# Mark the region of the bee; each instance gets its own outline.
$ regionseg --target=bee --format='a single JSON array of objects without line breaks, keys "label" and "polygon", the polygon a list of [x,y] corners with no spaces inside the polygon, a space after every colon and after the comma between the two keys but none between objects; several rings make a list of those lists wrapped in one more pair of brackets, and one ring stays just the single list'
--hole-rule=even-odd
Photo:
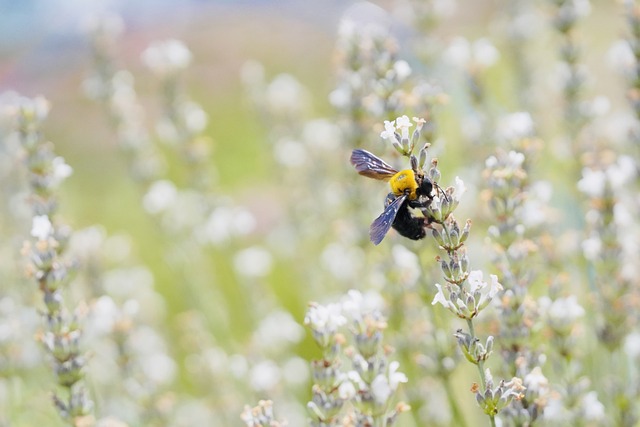
[{"label": "bee", "polygon": [[391,192],[386,196],[384,212],[374,220],[370,227],[370,240],[377,246],[392,226],[399,234],[413,240],[420,240],[426,236],[426,229],[433,221],[422,213],[422,209],[428,207],[433,199],[432,193],[434,185],[417,167],[417,161],[412,161],[416,166],[412,169],[398,171],[376,156],[365,150],[357,149],[352,152],[350,161],[360,175],[379,180],[390,182]]}]

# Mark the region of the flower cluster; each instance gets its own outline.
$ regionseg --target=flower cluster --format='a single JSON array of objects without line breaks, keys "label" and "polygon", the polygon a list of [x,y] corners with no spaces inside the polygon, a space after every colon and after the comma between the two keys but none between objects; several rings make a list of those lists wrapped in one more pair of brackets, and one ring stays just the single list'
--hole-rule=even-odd
[{"label": "flower cluster", "polygon": [[73,265],[65,258],[64,251],[71,232],[69,228],[61,224],[53,225],[54,215],[57,208],[56,191],[58,185],[73,172],[62,158],[55,155],[52,144],[45,139],[39,128],[48,115],[49,106],[43,98],[21,99],[16,108],[16,134],[24,150],[24,162],[30,185],[30,196],[33,212],[31,236],[35,239],[25,242],[23,253],[27,259],[27,272],[36,282],[42,294],[44,305],[44,331],[39,334],[39,338],[51,360],[58,385],[65,390],[64,395],[54,392],[53,401],[61,417],[70,425],[90,425],[93,421],[93,403],[84,385],[84,370],[88,359],[82,352],[81,345],[83,317],[86,310],[82,304],[71,312],[63,298],[64,285],[68,282],[69,272]]},{"label": "flower cluster", "polygon": [[357,21],[360,14],[377,13],[378,11],[365,9],[378,7],[368,4],[361,4],[354,7],[341,23],[337,48],[341,61],[338,86],[330,95],[330,101],[343,115],[347,139],[356,147],[362,146],[375,122],[386,117],[393,117],[401,111],[411,109],[417,114],[423,117],[430,117],[433,106],[446,100],[440,88],[425,81],[418,81],[408,63],[398,57],[399,49],[398,43],[383,24],[373,22],[363,26]]},{"label": "flower cluster", "polygon": [[115,60],[117,42],[124,29],[122,19],[116,15],[104,15],[92,18],[87,27],[90,37],[94,68],[91,76],[84,81],[84,88],[87,96],[101,103],[108,117],[109,123],[117,133],[118,144],[126,155],[131,175],[145,186],[165,172],[166,168],[165,159],[153,143],[145,124],[145,117],[144,110],[139,101],[135,88],[133,75],[125,69],[119,69]]},{"label": "flower cluster", "polygon": [[[399,362],[387,360],[391,349],[382,346],[383,332],[387,325],[380,311],[380,299],[374,295],[364,295],[357,291],[351,290],[340,305],[335,303],[324,306],[313,303],[305,318],[305,322],[310,328],[316,341],[322,348],[324,358],[311,362],[314,382],[312,401],[307,404],[311,415],[310,426],[338,426],[345,422],[355,426],[378,425],[393,425],[400,413],[409,410],[408,404],[398,403],[393,410],[389,410],[393,397],[401,383],[407,382],[406,374],[398,371]],[[343,353],[341,349],[347,342],[346,337],[337,330],[346,324],[350,324],[354,346],[346,348]],[[341,359],[344,355],[350,360],[352,369],[347,372],[341,370]],[[348,400],[353,404],[353,410],[343,414],[342,408]]]},{"label": "flower cluster", "polygon": [[[468,272],[468,259],[465,252],[461,261],[453,259],[448,263],[441,261],[445,279],[449,282],[445,287],[445,291],[439,283],[435,285],[438,290],[432,304],[441,304],[455,315],[461,319],[470,320],[477,316],[493,299],[503,288],[496,275],[490,275],[490,283],[483,281],[483,273],[479,270]],[[469,287],[459,287],[467,279]],[[452,267],[457,270],[454,274],[452,271]]]},{"label": "flower cluster", "polygon": [[245,408],[241,415],[241,418],[248,427],[283,427],[289,424],[285,422],[278,421],[275,417],[273,409],[273,402],[261,400],[256,407],[245,406]]},{"label": "flower cluster", "polygon": [[580,63],[581,55],[581,50],[575,34],[575,29],[580,19],[588,15],[591,10],[589,0],[558,0],[553,2],[555,6],[555,14],[552,21],[561,38],[559,50],[560,64],[560,86],[564,95],[566,124],[571,146],[571,153],[576,155],[580,151],[576,139],[577,134],[586,121],[585,110],[581,101],[582,93],[588,77],[587,71],[584,65]]},{"label": "flower cluster", "polygon": [[[506,116],[498,123],[498,135],[511,150],[500,149],[486,160],[483,176],[486,187],[485,194],[490,210],[493,224],[488,228],[494,249],[493,262],[501,274],[505,291],[498,306],[500,317],[501,354],[505,361],[503,372],[525,379],[525,387],[530,376],[530,369],[541,371],[539,350],[531,345],[531,341],[535,339],[535,331],[542,329],[538,304],[529,293],[536,276],[536,266],[538,247],[531,235],[536,230],[526,229],[537,224],[529,220],[527,215],[545,215],[536,205],[535,193],[531,188],[529,173],[532,158],[541,144],[535,137],[532,118],[528,113],[518,112]],[[505,412],[504,417],[514,421],[521,420],[526,423],[534,422],[542,414],[546,400],[547,388],[527,387],[526,393]]]}]

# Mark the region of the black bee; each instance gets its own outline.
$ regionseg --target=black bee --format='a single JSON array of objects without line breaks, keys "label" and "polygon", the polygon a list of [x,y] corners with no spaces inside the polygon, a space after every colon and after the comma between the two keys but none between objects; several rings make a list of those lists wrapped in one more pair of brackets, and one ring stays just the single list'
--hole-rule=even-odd
[{"label": "black bee", "polygon": [[382,214],[374,220],[370,227],[370,240],[376,245],[382,241],[388,230],[392,227],[401,235],[413,240],[420,240],[426,236],[426,228],[431,223],[431,219],[422,214],[422,209],[430,205],[433,198],[433,184],[421,171],[410,169],[398,171],[379,158],[365,150],[357,149],[352,152],[350,159],[359,174],[375,179],[389,181],[392,192],[387,195],[385,202],[385,208]]}]

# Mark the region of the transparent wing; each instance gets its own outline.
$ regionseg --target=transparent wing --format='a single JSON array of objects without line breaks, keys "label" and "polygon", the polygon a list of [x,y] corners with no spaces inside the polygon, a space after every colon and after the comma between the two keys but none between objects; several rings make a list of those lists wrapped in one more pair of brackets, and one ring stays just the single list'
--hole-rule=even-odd
[{"label": "transparent wing", "polygon": [[390,203],[386,207],[383,213],[373,221],[370,227],[370,240],[377,246],[383,239],[391,227],[398,212],[407,197],[405,194],[401,196],[396,198]]},{"label": "transparent wing", "polygon": [[398,171],[382,160],[373,154],[365,150],[360,149],[356,149],[352,151],[350,160],[352,165],[353,165],[358,173],[367,177],[380,180],[388,180],[398,172]]}]

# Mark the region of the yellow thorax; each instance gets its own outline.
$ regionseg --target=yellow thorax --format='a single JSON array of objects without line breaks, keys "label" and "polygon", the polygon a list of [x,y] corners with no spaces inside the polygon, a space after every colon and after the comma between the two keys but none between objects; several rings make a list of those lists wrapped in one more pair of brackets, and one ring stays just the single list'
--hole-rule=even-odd
[{"label": "yellow thorax", "polygon": [[407,194],[410,200],[415,200],[417,197],[416,191],[418,187],[413,170],[407,169],[398,172],[390,178],[390,184],[393,194],[398,197],[404,194]]}]

